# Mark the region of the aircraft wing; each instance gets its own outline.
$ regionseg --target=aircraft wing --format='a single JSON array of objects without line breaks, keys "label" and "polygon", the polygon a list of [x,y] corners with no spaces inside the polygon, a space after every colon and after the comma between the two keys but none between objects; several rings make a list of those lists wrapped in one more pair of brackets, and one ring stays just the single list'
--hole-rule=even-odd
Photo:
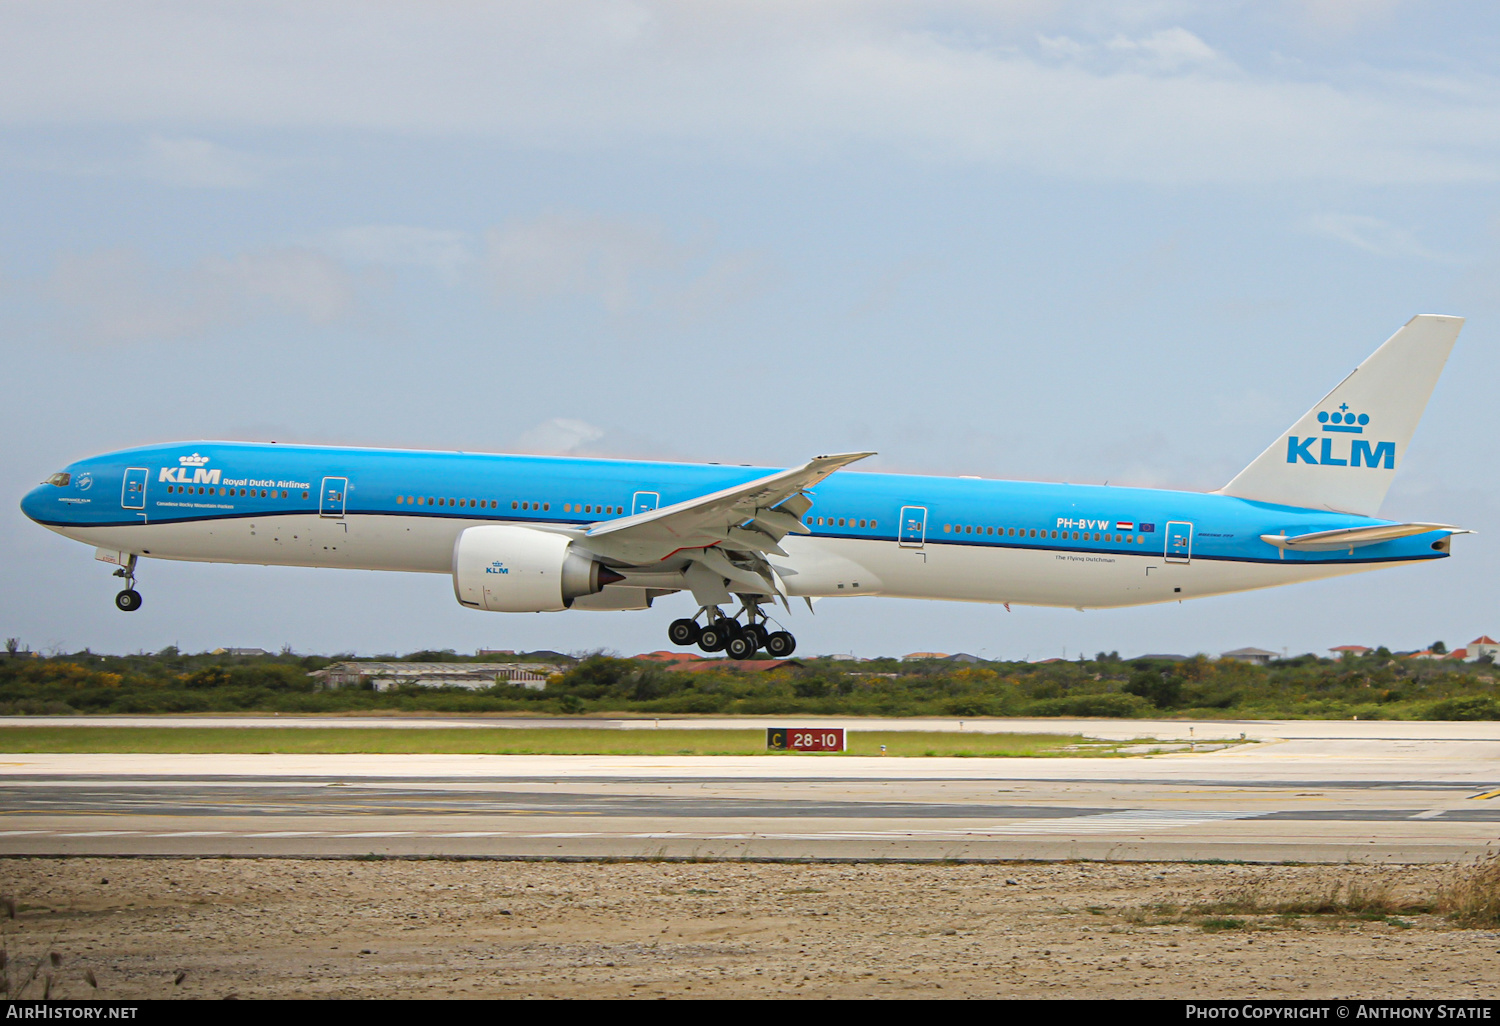
[{"label": "aircraft wing", "polygon": [[[593,524],[583,534],[584,545],[599,555],[635,565],[655,563],[680,550],[720,547],[731,552],[748,554],[753,561],[762,559],[764,553],[786,555],[777,544],[787,533],[810,534],[800,518],[813,503],[802,494],[836,471],[875,453],[863,452],[815,457],[804,465],[740,485],[639,514]],[[721,551],[707,557],[716,572],[727,578]],[[701,551],[692,558],[703,563]]]},{"label": "aircraft wing", "polygon": [[1473,533],[1450,525],[1430,523],[1405,523],[1324,531],[1289,537],[1284,535],[1261,535],[1262,540],[1281,549],[1308,551],[1332,551],[1346,548],[1351,549],[1437,531],[1445,531],[1451,534]]}]

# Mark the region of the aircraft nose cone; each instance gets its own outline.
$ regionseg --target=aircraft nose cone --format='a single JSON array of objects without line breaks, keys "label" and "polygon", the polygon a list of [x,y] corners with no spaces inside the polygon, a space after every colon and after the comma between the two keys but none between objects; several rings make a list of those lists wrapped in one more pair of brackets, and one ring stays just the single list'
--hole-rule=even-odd
[{"label": "aircraft nose cone", "polygon": [[33,489],[24,496],[20,504],[23,512],[28,518],[39,522],[43,519],[49,503],[48,498],[48,492],[57,490],[48,485],[41,485]]}]

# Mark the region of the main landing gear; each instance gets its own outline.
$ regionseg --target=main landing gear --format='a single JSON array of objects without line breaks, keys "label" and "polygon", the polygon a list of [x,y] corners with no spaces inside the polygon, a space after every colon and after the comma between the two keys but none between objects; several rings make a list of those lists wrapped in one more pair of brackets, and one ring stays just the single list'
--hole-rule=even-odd
[{"label": "main landing gear", "polygon": [[134,571],[137,558],[133,553],[129,558],[128,563],[115,571],[114,576],[124,578],[126,587],[115,596],[115,604],[120,611],[131,612],[138,610],[141,606],[143,601],[141,595],[135,589]]},{"label": "main landing gear", "polygon": [[[669,638],[673,644],[681,646],[696,645],[705,652],[724,651],[732,660],[748,659],[763,648],[772,658],[786,658],[795,651],[796,641],[792,634],[783,630],[768,630],[768,620],[756,602],[746,600],[741,610],[746,622],[740,623],[737,618],[725,616],[717,607],[702,607],[694,618],[679,618],[668,627]],[[706,619],[701,625],[697,620],[700,616]]]}]

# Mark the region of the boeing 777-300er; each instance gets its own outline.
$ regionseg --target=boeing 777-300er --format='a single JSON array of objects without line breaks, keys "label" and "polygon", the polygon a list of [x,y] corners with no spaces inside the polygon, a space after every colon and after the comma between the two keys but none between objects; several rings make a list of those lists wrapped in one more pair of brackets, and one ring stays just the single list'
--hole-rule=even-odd
[{"label": "boeing 777-300er", "polygon": [[25,515],[66,537],[86,543],[126,581],[115,602],[125,612],[141,608],[134,580],[139,558],[450,573],[458,602],[469,609],[502,612],[646,609],[657,597],[688,590],[699,609],[669,626],[670,641],[744,658],[762,649],[777,658],[791,654],[796,640],[767,614],[792,598],[884,596],[1086,608],[1121,607],[1236,592],[1448,557],[1455,526],[1395,522],[1376,516],[1462,325],[1461,317],[1422,315],[1413,318],[1225,486],[1212,493],[838,471],[872,453],[821,456],[792,469],[571,458],[199,441],[129,449],[75,462],[23,498]]}]

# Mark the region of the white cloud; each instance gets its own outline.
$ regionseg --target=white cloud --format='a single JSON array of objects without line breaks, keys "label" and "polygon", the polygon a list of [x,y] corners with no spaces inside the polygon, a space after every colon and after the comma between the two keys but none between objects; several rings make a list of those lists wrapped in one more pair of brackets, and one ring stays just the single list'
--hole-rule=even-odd
[{"label": "white cloud", "polygon": [[188,138],[170,138],[154,135],[147,139],[138,167],[143,176],[166,184],[200,188],[247,188],[260,184],[264,162],[245,154],[204,139]]},{"label": "white cloud", "polygon": [[297,247],[205,259],[184,273],[167,275],[134,250],[116,250],[60,256],[51,274],[38,286],[36,294],[56,308],[53,333],[65,341],[87,344],[167,342],[196,338],[264,316],[290,316],[324,326],[352,315],[356,306],[356,281],[340,266],[323,254]]},{"label": "white cloud", "polygon": [[[1500,176],[1500,87],[1493,76],[1432,64],[1441,85],[1365,67],[1350,69],[1230,60],[1213,40],[1173,20],[1191,12],[1181,4],[943,4],[566,0],[459,5],[322,3],[257,6],[147,2],[125,5],[41,0],[0,5],[0,121],[15,124],[192,125],[207,129],[355,129],[405,133],[465,133],[521,145],[602,149],[624,145],[687,145],[755,160],[815,157],[839,148],[885,147],[916,158],[964,161],[1080,177],[1172,182],[1330,179],[1371,182],[1487,180]],[[226,182],[245,172],[213,149],[170,144],[159,158],[190,180]],[[1310,19],[1341,8],[1330,1],[1306,5]],[[1377,16],[1389,4],[1359,4],[1359,18]]]},{"label": "white cloud", "polygon": [[323,233],[311,241],[313,245],[351,263],[399,267],[408,266],[423,267],[452,280],[473,258],[467,234],[460,231],[432,229],[405,225],[368,225],[345,228]]},{"label": "white cloud", "polygon": [[593,215],[554,213],[527,220],[516,220],[486,232],[487,262],[496,294],[537,302],[572,295],[590,295],[616,314],[640,303],[646,278],[681,262],[683,255],[658,224]]},{"label": "white cloud", "polygon": [[653,309],[691,318],[744,300],[756,292],[767,276],[761,263],[752,253],[713,254],[705,240],[685,241],[673,237],[664,226],[650,221],[608,217],[592,214],[551,212],[531,219],[517,219],[486,232],[486,270],[495,297],[534,303],[573,297],[591,298],[614,316]]},{"label": "white cloud", "polygon": [[520,435],[517,441],[519,451],[545,455],[566,455],[579,454],[604,437],[606,432],[599,428],[580,420],[564,418],[553,418],[531,428]]},{"label": "white cloud", "polygon": [[1309,218],[1305,225],[1312,233],[1346,243],[1364,251],[1384,257],[1397,258],[1412,258],[1442,262],[1452,262],[1454,258],[1432,251],[1425,246],[1409,231],[1383,220],[1370,216],[1335,213],[1322,213]]},{"label": "white cloud", "polygon": [[1192,32],[1180,27],[1173,27],[1136,40],[1118,35],[1107,44],[1108,49],[1118,54],[1126,54],[1137,58],[1137,66],[1150,70],[1168,73],[1176,72],[1186,68],[1210,66],[1223,60],[1220,54]]},{"label": "white cloud", "polygon": [[1314,27],[1347,32],[1388,20],[1402,4],[1402,0],[1296,0],[1294,7],[1300,7],[1303,18]]}]

